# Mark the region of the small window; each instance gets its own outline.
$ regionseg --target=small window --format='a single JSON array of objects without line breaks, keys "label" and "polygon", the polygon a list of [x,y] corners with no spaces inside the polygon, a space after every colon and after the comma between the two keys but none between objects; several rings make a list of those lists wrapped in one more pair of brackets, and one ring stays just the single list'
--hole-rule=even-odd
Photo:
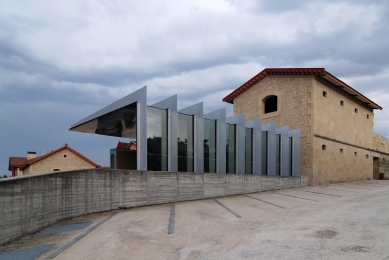
[{"label": "small window", "polygon": [[369,119],[369,115],[367,113],[367,119]]},{"label": "small window", "polygon": [[358,113],[358,109],[356,107],[355,109],[355,113]]},{"label": "small window", "polygon": [[366,158],[367,159],[369,159],[369,155],[367,153]]},{"label": "small window", "polygon": [[354,155],[357,156],[357,152],[354,152]]},{"label": "small window", "polygon": [[276,112],[278,107],[278,100],[277,96],[270,96],[266,98],[265,99],[264,104],[264,108],[265,114],[273,112]]},{"label": "small window", "polygon": [[341,107],[342,106],[344,106],[344,101],[342,99],[340,102]]},{"label": "small window", "polygon": [[54,173],[56,171],[60,171],[60,169],[53,169]]},{"label": "small window", "polygon": [[66,154],[62,157],[66,158],[68,156]]},{"label": "small window", "polygon": [[343,154],[343,149],[340,149],[340,153]]},{"label": "small window", "polygon": [[322,145],[322,150],[326,150],[326,145]]},{"label": "small window", "polygon": [[325,91],[323,91],[323,97],[327,97],[327,92]]}]

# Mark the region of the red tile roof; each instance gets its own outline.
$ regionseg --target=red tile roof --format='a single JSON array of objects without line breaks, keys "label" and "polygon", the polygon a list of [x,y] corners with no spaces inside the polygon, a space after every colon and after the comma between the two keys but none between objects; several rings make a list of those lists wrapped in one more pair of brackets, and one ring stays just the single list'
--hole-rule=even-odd
[{"label": "red tile roof", "polygon": [[224,98],[223,99],[224,102],[233,103],[233,100],[241,94],[265,78],[270,75],[315,75],[319,76],[328,81],[343,91],[347,93],[373,109],[378,109],[382,110],[382,107],[372,101],[348,85],[328,72],[323,68],[267,68],[262,71],[231,93]]},{"label": "red tile roof", "polygon": [[65,145],[51,152],[46,154],[26,161],[21,168],[21,170],[25,169],[26,167],[51,156],[63,150],[67,150],[75,155],[80,158],[87,162],[93,166],[97,168],[101,167],[100,166],[81,154],[75,150],[69,147],[68,144],[65,144]]},{"label": "red tile roof", "polygon": [[27,160],[27,158],[25,157],[10,157],[9,160],[9,166],[8,170],[11,171],[12,171],[11,167],[19,168],[24,165]]},{"label": "red tile roof", "polygon": [[133,150],[136,150],[136,141],[131,141],[130,143],[122,142],[119,141],[117,145],[116,149]]}]

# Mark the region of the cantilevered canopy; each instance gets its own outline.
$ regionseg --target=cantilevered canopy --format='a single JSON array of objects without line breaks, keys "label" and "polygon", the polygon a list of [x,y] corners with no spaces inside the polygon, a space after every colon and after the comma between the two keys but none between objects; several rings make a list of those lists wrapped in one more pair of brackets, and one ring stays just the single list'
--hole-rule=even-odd
[{"label": "cantilevered canopy", "polygon": [[136,139],[137,117],[137,102],[141,100],[145,103],[146,99],[146,86],[102,109],[87,117],[72,125],[69,130],[72,131],[87,133],[92,133],[111,136],[131,138]]},{"label": "cantilevered canopy", "polygon": [[107,106],[87,117],[72,125],[69,130],[72,131],[97,134],[111,136],[130,138],[137,140],[137,170],[146,170],[147,166],[147,145],[146,116],[147,112],[146,108],[147,88],[146,86],[138,90]]},{"label": "cantilevered canopy", "polygon": [[136,103],[134,103],[112,111],[93,119],[92,120],[70,128],[71,131],[74,131],[88,133],[92,133],[111,136],[131,138],[136,139],[136,126],[137,120],[136,114],[137,110]]}]

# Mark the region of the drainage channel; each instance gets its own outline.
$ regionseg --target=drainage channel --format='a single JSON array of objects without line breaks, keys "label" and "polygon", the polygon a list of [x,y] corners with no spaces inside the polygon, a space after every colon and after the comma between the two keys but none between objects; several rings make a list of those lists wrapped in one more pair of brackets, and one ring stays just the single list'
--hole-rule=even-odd
[{"label": "drainage channel", "polygon": [[262,202],[275,206],[279,208],[286,209],[284,207],[271,203],[257,198],[247,195],[247,197],[249,197],[253,199],[255,199]]},{"label": "drainage channel", "polygon": [[334,189],[330,189],[322,187],[318,187],[318,188],[328,190],[338,191],[345,192],[358,193],[360,192],[354,191],[350,191],[342,190]]},{"label": "drainage channel", "polygon": [[300,197],[291,195],[289,195],[281,193],[275,193],[275,194],[291,197],[301,199],[315,202],[319,202],[318,201],[310,199]]},{"label": "drainage channel", "polygon": [[87,230],[86,232],[78,236],[62,247],[47,257],[46,259],[50,259],[54,258],[70,247],[77,242],[94,230],[101,225],[117,214],[117,212],[114,212],[106,218]]},{"label": "drainage channel", "polygon": [[298,189],[296,189],[294,190],[305,192],[319,194],[325,195],[339,197],[343,197],[339,195],[338,195],[323,193],[310,191],[306,191]]},{"label": "drainage channel", "polygon": [[170,216],[168,230],[168,234],[172,234],[174,233],[174,229],[175,213],[175,204],[171,205],[171,207]]},{"label": "drainage channel", "polygon": [[215,199],[213,200],[223,207],[228,211],[234,215],[238,218],[242,218],[241,216],[232,210],[230,209],[226,206],[217,200]]}]

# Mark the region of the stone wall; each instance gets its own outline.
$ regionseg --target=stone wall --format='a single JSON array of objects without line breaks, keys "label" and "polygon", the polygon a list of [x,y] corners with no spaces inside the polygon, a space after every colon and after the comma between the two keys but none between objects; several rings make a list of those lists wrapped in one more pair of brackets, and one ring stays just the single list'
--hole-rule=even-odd
[{"label": "stone wall", "polygon": [[374,120],[374,114],[371,108],[351,97],[318,76],[315,81],[313,94],[314,98],[314,104],[313,111],[314,117],[313,128],[314,140],[313,145],[314,169],[314,177],[312,181],[313,185],[371,179],[376,178],[373,174],[373,161],[375,157],[382,157],[377,150],[377,143],[387,138],[375,137],[373,130]]},{"label": "stone wall", "polygon": [[61,220],[85,214],[124,208],[202,199],[264,191],[304,186],[308,184],[306,177],[289,177],[250,175],[162,172],[120,170],[89,169],[10,178],[0,180],[0,245],[26,234],[40,230]]},{"label": "stone wall", "polygon": [[[373,130],[374,120],[374,114],[372,109],[339,89],[320,77],[312,76],[284,75],[270,75],[234,99],[234,115],[246,113],[246,121],[261,117],[263,123],[276,122],[277,127],[287,126],[291,129],[299,128],[301,132],[300,148],[301,162],[301,175],[308,177],[309,186],[329,183],[351,181],[376,178],[377,174],[373,177],[373,160],[379,158],[379,171],[385,173],[389,179],[389,139],[374,134]],[[276,95],[278,99],[278,107],[276,112],[264,114],[263,99],[271,95]],[[322,145],[326,146],[324,151]]]}]

